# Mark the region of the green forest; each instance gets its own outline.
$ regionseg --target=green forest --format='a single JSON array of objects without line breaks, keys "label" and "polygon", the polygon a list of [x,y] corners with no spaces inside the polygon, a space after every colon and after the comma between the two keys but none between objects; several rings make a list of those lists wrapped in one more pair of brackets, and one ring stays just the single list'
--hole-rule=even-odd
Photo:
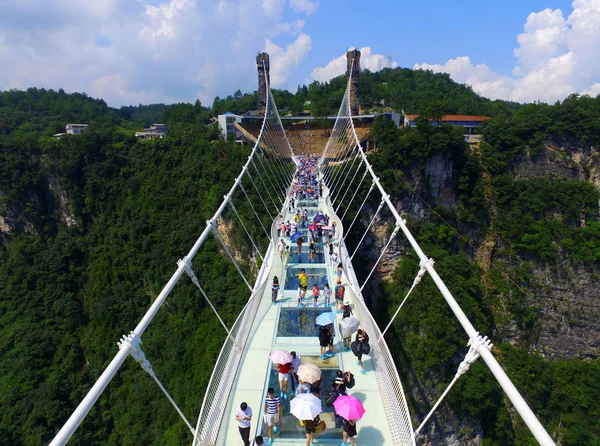
[{"label": "green forest", "polygon": [[[59,90],[0,91],[0,215],[12,230],[0,232],[0,400],[0,444],[35,445],[49,442],[117,351],[117,339],[133,329],[206,225],[246,160],[251,147],[224,142],[212,118],[225,111],[239,113],[256,108],[256,93],[237,92],[206,107],[200,103],[109,108],[104,101]],[[586,358],[548,360],[529,350],[538,333],[541,309],[533,300],[532,267],[566,262],[599,273],[600,243],[597,189],[590,182],[554,177],[522,179],[516,177],[513,169],[520,157],[540,154],[549,138],[588,148],[600,140],[600,98],[572,96],[557,104],[518,104],[486,100],[444,75],[398,68],[360,74],[361,107],[375,111],[391,108],[427,116],[436,112],[492,115],[483,130],[484,140],[476,151],[465,145],[461,131],[449,126],[432,127],[423,119],[415,129],[398,129],[379,119],[371,132],[380,150],[369,157],[395,202],[414,196],[414,172],[423,172],[429,159],[442,153],[453,159],[455,206],[440,206],[425,181],[419,191],[432,208],[425,218],[404,215],[416,236],[478,330],[493,337],[495,354],[553,437],[565,445],[600,444],[600,370],[596,352]],[[195,286],[182,278],[145,334],[143,348],[156,373],[193,424],[225,333]],[[158,445],[188,444],[192,436],[150,377],[129,358],[73,437],[70,444]],[[454,375],[468,341],[427,276],[395,323],[388,341],[406,387],[414,385],[439,395]],[[477,362],[450,393],[446,407],[456,418],[480,423],[484,445],[536,444],[483,364]],[[194,272],[230,327],[248,296],[247,288],[214,239],[208,240],[194,260]],[[323,116],[336,114],[346,85],[343,76],[328,82],[300,86],[295,94],[276,90],[274,94],[279,110]],[[379,324],[385,327],[418,270],[417,257],[407,248],[390,282],[382,282],[379,295],[370,302]],[[493,260],[517,282],[510,282],[498,269],[485,270],[476,260],[476,248],[488,239],[496,243]],[[236,206],[262,250],[268,243],[243,197],[237,197]],[[132,134],[153,122],[164,122],[170,127],[166,139],[140,142]],[[69,122],[86,122],[90,127],[82,135],[51,138]],[[239,252],[251,253],[247,239],[236,229],[237,221],[227,213]],[[411,412],[421,420],[431,406],[411,399]],[[516,340],[501,329],[512,323],[520,335]],[[257,267],[249,262],[242,269],[252,279]],[[351,208],[345,219],[353,218],[358,209]]]}]

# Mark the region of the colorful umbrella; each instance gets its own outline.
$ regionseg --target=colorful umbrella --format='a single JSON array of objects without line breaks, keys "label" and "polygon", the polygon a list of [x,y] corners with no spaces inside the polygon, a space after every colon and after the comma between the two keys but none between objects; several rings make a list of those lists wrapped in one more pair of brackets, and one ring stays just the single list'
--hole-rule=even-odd
[{"label": "colorful umbrella", "polygon": [[291,363],[293,358],[289,352],[285,350],[276,350],[271,353],[269,358],[273,362],[279,364],[284,364]]},{"label": "colorful umbrella", "polygon": [[325,230],[330,230],[333,228],[330,226],[322,226],[322,229]]},{"label": "colorful umbrella", "polygon": [[321,400],[310,393],[304,393],[296,396],[290,403],[290,413],[297,417],[300,420],[312,420],[322,412]]},{"label": "colorful umbrella", "polygon": [[316,215],[314,218],[314,222],[317,223],[325,218],[324,217],[323,215]]},{"label": "colorful umbrella", "polygon": [[340,331],[343,338],[349,337],[355,332],[356,332],[359,326],[359,322],[357,318],[353,316],[345,318],[340,322]]},{"label": "colorful umbrella", "polygon": [[297,240],[298,238],[302,237],[302,233],[299,231],[290,236],[290,240],[293,241]]},{"label": "colorful umbrella", "polygon": [[332,312],[326,312],[328,313],[323,313],[318,316],[316,320],[316,324],[318,325],[325,326],[331,324],[335,322],[336,318],[335,314]]},{"label": "colorful umbrella", "polygon": [[335,409],[336,414],[347,420],[357,420],[361,419],[365,412],[365,410],[360,400],[352,396],[348,395],[340,395],[333,404]]},{"label": "colorful umbrella", "polygon": [[297,373],[300,380],[311,383],[315,383],[321,379],[321,371],[318,366],[312,363],[304,363],[299,366]]},{"label": "colorful umbrella", "polygon": [[308,229],[313,230],[317,230],[318,228],[316,224],[310,224],[308,227]]}]

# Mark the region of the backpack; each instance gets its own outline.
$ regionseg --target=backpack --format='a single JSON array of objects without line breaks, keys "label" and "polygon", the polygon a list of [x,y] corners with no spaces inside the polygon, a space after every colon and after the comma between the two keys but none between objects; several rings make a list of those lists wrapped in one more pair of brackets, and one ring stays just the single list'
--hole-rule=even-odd
[{"label": "backpack", "polygon": [[337,296],[339,299],[343,299],[345,292],[345,287],[341,285],[339,285],[337,291]]}]

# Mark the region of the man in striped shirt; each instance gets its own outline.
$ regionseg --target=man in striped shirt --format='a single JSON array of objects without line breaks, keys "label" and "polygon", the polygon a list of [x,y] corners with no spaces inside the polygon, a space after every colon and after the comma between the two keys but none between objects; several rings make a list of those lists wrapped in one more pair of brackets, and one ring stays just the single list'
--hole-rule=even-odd
[{"label": "man in striped shirt", "polygon": [[278,396],[276,398],[274,388],[270,387],[268,390],[267,397],[265,398],[264,411],[265,420],[266,420],[268,428],[268,433],[269,437],[268,444],[272,444],[274,440],[273,439],[273,434],[275,426],[279,421],[280,417],[280,400]]}]

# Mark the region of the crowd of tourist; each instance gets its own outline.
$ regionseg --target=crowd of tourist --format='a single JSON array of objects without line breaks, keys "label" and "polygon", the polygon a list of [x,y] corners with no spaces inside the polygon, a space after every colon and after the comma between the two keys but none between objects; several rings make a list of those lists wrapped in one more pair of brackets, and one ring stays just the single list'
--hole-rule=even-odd
[{"label": "crowd of tourist", "polygon": [[[282,219],[277,222],[278,242],[277,247],[283,266],[287,264],[288,256],[292,255],[291,244],[296,243],[298,263],[302,263],[302,247],[308,242],[308,263],[326,263],[337,282],[333,288],[327,282],[322,288],[317,281],[312,281],[303,267],[298,275],[297,304],[298,309],[311,305],[315,308],[321,306],[319,298],[323,297],[322,308],[331,308],[331,319],[319,324],[318,336],[320,351],[321,366],[327,366],[328,360],[336,355],[334,346],[336,314],[341,314],[339,333],[342,339],[342,351],[351,352],[355,355],[362,374],[366,374],[361,358],[370,351],[368,335],[365,330],[358,328],[358,321],[354,316],[351,304],[346,295],[346,289],[342,282],[344,270],[335,249],[336,222],[319,209],[310,213],[308,203],[323,196],[323,186],[319,178],[318,158],[313,155],[299,157],[299,164],[290,192],[288,212],[294,216],[289,219]],[[303,363],[301,356],[293,351],[285,359],[278,362],[271,358],[277,369],[279,392],[275,392],[275,386],[269,387],[263,405],[263,417],[267,427],[267,437],[258,436],[253,439],[253,445],[273,444],[282,415],[281,403],[289,399],[291,403],[308,395],[318,398],[319,406],[316,416],[307,418],[298,418],[305,432],[307,446],[312,445],[315,437],[327,428],[321,417],[322,412],[333,406],[335,426],[342,429],[343,443],[353,445],[357,432],[357,417],[349,416],[345,418],[339,414],[336,405],[337,397],[348,396],[348,391],[357,384],[354,375],[349,371],[337,370],[334,380],[323,389],[323,377],[319,369],[318,378],[309,379],[298,373]],[[250,446],[249,434],[253,411],[245,402],[236,411],[236,418],[244,445]],[[281,289],[280,278],[273,276],[271,297],[273,304],[277,304]],[[324,257],[327,248],[328,258],[320,258],[316,248],[321,246]],[[310,297],[306,296],[310,286]],[[354,343],[351,337],[356,333]],[[310,364],[317,366],[313,359]]]}]

